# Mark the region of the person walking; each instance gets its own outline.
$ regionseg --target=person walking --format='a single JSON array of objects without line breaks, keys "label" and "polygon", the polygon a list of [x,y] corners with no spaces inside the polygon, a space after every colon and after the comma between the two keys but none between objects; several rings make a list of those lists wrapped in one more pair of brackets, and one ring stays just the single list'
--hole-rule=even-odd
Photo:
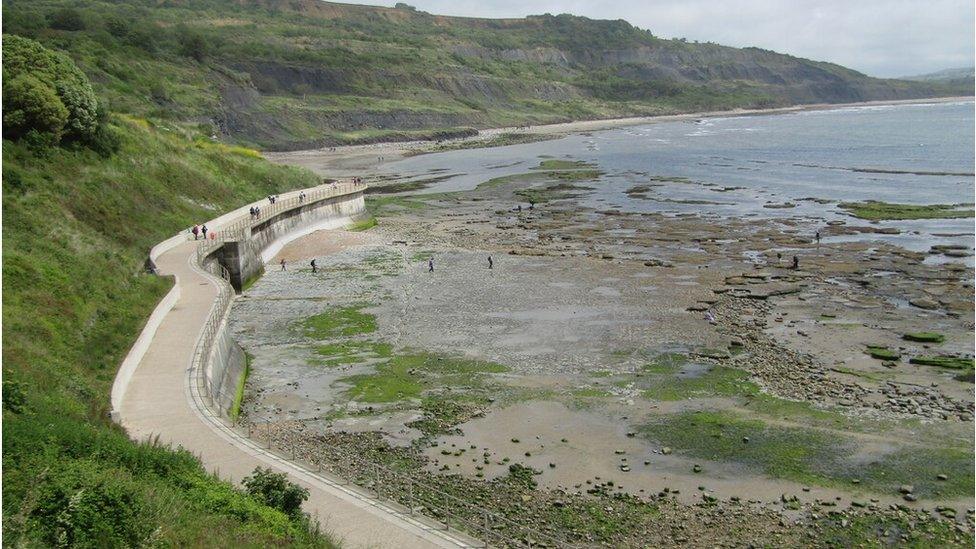
[{"label": "person walking", "polygon": [[281,269],[281,271],[286,271],[286,263],[285,259],[281,259],[280,263]]},{"label": "person walking", "polygon": [[198,240],[199,232],[200,230],[198,225],[194,225],[191,231],[194,236],[194,240]]},{"label": "person walking", "polygon": [[428,272],[433,274],[434,270],[434,261],[432,256],[428,261]]},{"label": "person walking", "polygon": [[798,256],[795,256],[794,254],[793,259],[793,267],[792,265],[793,270],[798,270],[799,261]]},{"label": "person walking", "polygon": [[493,261],[491,256],[489,255],[487,259],[488,261],[488,269],[491,270],[493,269]]},{"label": "person walking", "polygon": [[202,236],[203,234],[204,239],[206,239],[208,230],[207,226],[204,223],[201,228]]},{"label": "person walking", "polygon": [[312,274],[317,273],[317,269],[316,260],[314,259],[312,259],[310,263],[311,268],[312,270]]},{"label": "person walking", "polygon": [[819,230],[818,230],[815,235],[815,238],[817,246],[819,247],[821,242],[821,234]]}]

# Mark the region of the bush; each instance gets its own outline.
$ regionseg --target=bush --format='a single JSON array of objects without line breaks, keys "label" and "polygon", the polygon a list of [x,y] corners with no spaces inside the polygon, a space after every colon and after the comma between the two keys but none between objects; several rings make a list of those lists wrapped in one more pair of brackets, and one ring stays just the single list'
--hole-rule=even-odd
[{"label": "bush", "polygon": [[182,26],[177,29],[177,35],[181,54],[194,59],[199,62],[203,62],[210,52],[210,45],[206,38],[198,31],[192,30]]},{"label": "bush", "polygon": [[11,79],[4,79],[3,84],[3,129],[5,137],[16,139],[26,136],[31,130],[51,135],[54,144],[59,141],[69,116],[69,112],[55,91],[47,84],[28,74],[21,74]]},{"label": "bush", "polygon": [[[47,49],[34,40],[14,35],[4,35],[2,48],[4,80],[18,81],[21,77],[31,77],[37,82],[21,83],[11,92],[20,93],[20,99],[33,107],[31,112],[43,116],[24,119],[12,117],[8,129],[8,117],[4,115],[4,131],[11,131],[11,135],[22,136],[32,129],[40,133],[51,135],[56,144],[61,137],[86,142],[92,138],[97,128],[98,102],[88,79],[67,55]],[[67,110],[67,115],[58,128],[56,122],[61,120],[60,111],[53,103],[48,93],[38,87],[36,83],[41,83],[55,92],[62,108]],[[8,86],[4,85],[4,108],[9,108]]]},{"label": "bush", "polygon": [[49,471],[36,486],[37,503],[28,520],[33,523],[31,530],[37,533],[43,532],[44,541],[54,546],[102,547],[117,546],[137,546],[149,538],[155,527],[147,512],[144,500],[129,476],[117,470],[104,471],[89,462],[72,462],[66,467]]},{"label": "bush", "polygon": [[284,473],[275,473],[270,469],[264,469],[259,467],[254,470],[252,475],[244,479],[243,483],[248,493],[268,506],[278,509],[292,517],[300,516],[302,502],[308,499],[309,493],[307,489],[288,481]]}]

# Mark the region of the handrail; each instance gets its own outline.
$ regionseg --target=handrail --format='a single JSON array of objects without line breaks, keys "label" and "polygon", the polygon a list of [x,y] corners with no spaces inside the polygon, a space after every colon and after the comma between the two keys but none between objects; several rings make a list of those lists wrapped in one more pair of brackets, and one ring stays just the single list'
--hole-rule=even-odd
[{"label": "handrail", "polygon": [[[414,516],[416,504],[420,503],[441,517],[445,529],[450,530],[451,524],[463,526],[462,530],[480,537],[487,548],[490,539],[503,546],[536,545],[544,543],[554,547],[574,547],[578,545],[515,522],[500,514],[486,510],[441,490],[430,484],[418,481],[402,473],[376,463],[371,463],[356,455],[333,448],[341,455],[338,462],[319,455],[315,465],[319,474],[324,466],[336,476],[349,482],[360,481],[364,471],[372,474],[371,484],[377,499],[386,499],[405,506],[405,512]],[[189,373],[197,393],[203,396],[203,403],[215,416],[220,417],[220,410],[214,410],[214,401],[230,396],[228,388],[215,389],[205,370],[210,362],[215,341],[236,294],[229,282],[229,272],[217,261],[206,261],[207,257],[226,242],[243,239],[247,231],[284,211],[362,189],[365,185],[354,183],[334,183],[315,188],[306,193],[278,200],[261,208],[260,215],[243,215],[239,218],[211,229],[217,233],[200,242],[191,261],[217,283],[219,292],[204,325],[193,356]],[[510,538],[497,527],[504,526],[525,533],[523,539]],[[238,433],[258,443],[253,423],[248,423],[246,433]],[[406,492],[380,488],[384,484],[406,483]],[[270,451],[275,451],[270,420],[267,424],[267,444]],[[467,518],[473,514],[479,515],[482,520],[477,522]],[[293,445],[291,461],[297,459]],[[457,505],[468,511],[458,513]],[[280,454],[282,458],[288,460],[287,456]],[[415,500],[415,493],[421,498]]]}]

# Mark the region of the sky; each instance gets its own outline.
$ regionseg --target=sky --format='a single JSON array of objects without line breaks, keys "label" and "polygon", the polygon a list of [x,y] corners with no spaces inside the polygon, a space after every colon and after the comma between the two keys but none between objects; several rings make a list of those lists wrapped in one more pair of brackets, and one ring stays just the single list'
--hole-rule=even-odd
[{"label": "sky", "polygon": [[[488,17],[520,17],[531,14],[566,13],[602,19],[623,19],[660,37],[707,41],[737,47],[754,46],[816,60],[834,62],[874,76],[891,77],[921,74],[949,68],[974,66],[974,0],[583,0],[405,0],[412,6],[434,14]],[[364,0],[355,3],[391,6],[396,2]]]}]

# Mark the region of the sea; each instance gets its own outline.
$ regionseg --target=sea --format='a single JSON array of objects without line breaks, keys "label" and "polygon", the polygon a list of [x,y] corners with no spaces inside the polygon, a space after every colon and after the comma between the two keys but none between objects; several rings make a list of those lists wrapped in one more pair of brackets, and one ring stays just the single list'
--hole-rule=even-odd
[{"label": "sea", "polygon": [[[548,158],[582,160],[592,164],[604,174],[592,182],[573,182],[594,188],[579,199],[581,207],[679,215],[692,213],[719,220],[730,217],[787,218],[810,221],[811,226],[832,221],[863,225],[868,222],[854,219],[838,204],[869,200],[909,204],[972,204],[974,200],[974,101],[853,106],[772,114],[718,117],[654,123],[601,131],[580,133],[554,140],[485,149],[469,149],[416,156],[384,165],[384,170],[408,179],[440,179],[422,192],[433,193],[468,190],[492,178],[526,172]],[[875,222],[877,226],[898,228],[899,234],[865,234],[836,236],[833,240],[882,240],[915,251],[926,251],[935,244],[973,245],[973,218]],[[638,195],[626,192],[637,186],[650,187]]]}]

